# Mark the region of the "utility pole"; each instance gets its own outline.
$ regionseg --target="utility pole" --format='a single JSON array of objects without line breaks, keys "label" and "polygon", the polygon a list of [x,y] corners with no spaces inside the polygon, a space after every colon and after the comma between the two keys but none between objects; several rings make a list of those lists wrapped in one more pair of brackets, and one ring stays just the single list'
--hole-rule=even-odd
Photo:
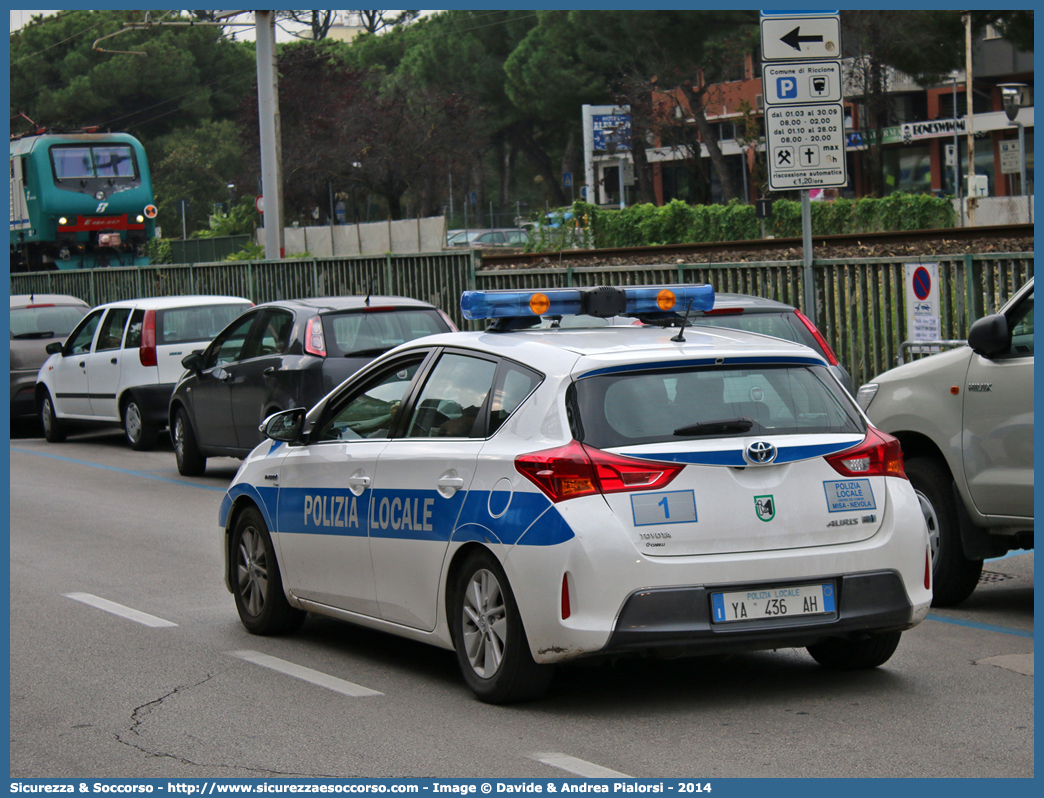
[{"label": "utility pole", "polygon": [[965,72],[966,76],[967,130],[968,167],[967,171],[968,189],[968,216],[969,226],[975,226],[975,213],[977,198],[973,194],[973,187],[975,171],[975,152],[974,129],[973,100],[972,42],[971,12],[967,12],[962,16],[965,24]]},{"label": "utility pole", "polygon": [[259,122],[262,178],[262,194],[264,198],[265,224],[265,256],[267,260],[275,260],[284,257],[283,238],[284,227],[281,152],[278,93],[278,75],[276,67],[275,38],[275,11],[258,9],[255,13]]}]

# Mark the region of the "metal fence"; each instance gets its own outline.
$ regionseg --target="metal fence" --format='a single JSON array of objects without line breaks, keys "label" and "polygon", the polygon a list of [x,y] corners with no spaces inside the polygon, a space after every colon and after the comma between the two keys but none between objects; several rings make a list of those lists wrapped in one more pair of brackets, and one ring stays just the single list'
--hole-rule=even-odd
[{"label": "metal fence", "polygon": [[[590,267],[558,267],[511,269],[482,269],[480,254],[469,251],[431,254],[163,266],[11,274],[11,293],[58,293],[75,295],[94,305],[131,297],[188,294],[223,294],[247,297],[256,303],[278,299],[369,293],[409,296],[436,304],[447,312],[461,329],[476,329],[478,324],[461,319],[458,297],[466,289],[526,289],[579,286],[708,283],[717,291],[752,294],[800,306],[803,294],[802,261]],[[900,362],[900,346],[906,339],[904,264],[934,262],[939,266],[942,339],[964,339],[973,320],[997,311],[1014,291],[1033,275],[1033,253],[1015,253],[816,261],[814,267],[818,326],[858,385]]]},{"label": "metal fence", "polygon": [[181,264],[209,263],[224,260],[227,256],[239,251],[251,242],[252,238],[250,235],[230,236],[207,238],[174,239],[169,241],[174,262]]}]

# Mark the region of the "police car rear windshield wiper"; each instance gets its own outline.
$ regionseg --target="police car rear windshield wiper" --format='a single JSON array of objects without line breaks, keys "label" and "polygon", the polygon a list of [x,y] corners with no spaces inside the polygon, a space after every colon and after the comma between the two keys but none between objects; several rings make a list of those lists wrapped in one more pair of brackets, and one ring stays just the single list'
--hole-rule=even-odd
[{"label": "police car rear windshield wiper", "polygon": [[680,436],[694,436],[735,432],[745,432],[751,429],[754,424],[752,419],[745,417],[736,417],[736,418],[716,420],[692,424],[675,429],[673,434]]}]

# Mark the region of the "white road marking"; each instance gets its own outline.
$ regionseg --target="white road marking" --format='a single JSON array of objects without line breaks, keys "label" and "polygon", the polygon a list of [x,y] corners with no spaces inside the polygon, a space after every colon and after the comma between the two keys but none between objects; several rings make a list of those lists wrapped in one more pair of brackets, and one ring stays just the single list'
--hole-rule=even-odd
[{"label": "white road marking", "polygon": [[1025,675],[1034,676],[1034,656],[1031,652],[1030,654],[1021,654],[999,655],[977,660],[975,664],[986,665],[991,665],[1003,668]]},{"label": "white road marking", "polygon": [[176,627],[178,624],[163,619],[87,593],[67,593],[62,596],[90,605],[105,611],[151,627]]},{"label": "white road marking", "polygon": [[240,650],[227,652],[231,656],[274,670],[351,697],[361,697],[383,695],[382,693],[312,669],[252,650]]},{"label": "white road marking", "polygon": [[536,753],[531,755],[536,760],[556,768],[562,769],[583,777],[594,778],[631,778],[630,776],[562,753]]}]

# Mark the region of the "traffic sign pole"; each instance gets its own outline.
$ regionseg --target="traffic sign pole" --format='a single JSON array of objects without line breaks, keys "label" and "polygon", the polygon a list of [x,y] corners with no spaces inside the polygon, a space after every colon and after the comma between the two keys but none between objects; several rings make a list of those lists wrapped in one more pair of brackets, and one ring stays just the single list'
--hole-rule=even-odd
[{"label": "traffic sign pole", "polygon": [[818,323],[818,305],[813,270],[810,189],[847,186],[842,75],[840,62],[841,48],[839,12],[784,12],[762,11],[760,20],[765,133],[770,190],[800,190],[801,201],[803,254],[803,311],[813,323]]}]

